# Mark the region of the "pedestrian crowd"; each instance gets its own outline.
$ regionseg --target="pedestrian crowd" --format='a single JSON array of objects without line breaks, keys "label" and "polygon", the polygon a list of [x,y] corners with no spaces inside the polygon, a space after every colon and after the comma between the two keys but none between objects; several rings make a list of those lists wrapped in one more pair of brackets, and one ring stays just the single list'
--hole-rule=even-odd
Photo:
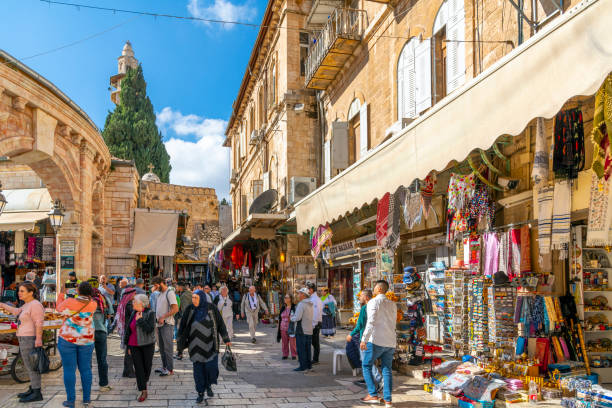
[{"label": "pedestrian crowd", "polygon": [[[97,289],[88,282],[82,282],[71,272],[57,303],[56,310],[65,319],[59,331],[57,345],[63,365],[63,378],[67,398],[62,406],[74,408],[76,401],[76,372],[78,368],[81,381],[83,406],[87,407],[91,401],[92,375],[92,355],[95,350],[100,392],[110,392],[107,357],[107,335],[116,330],[124,353],[122,377],[135,378],[139,403],[148,399],[147,385],[151,375],[156,344],[161,358],[161,366],[154,370],[160,377],[173,376],[175,359],[182,359],[185,350],[192,364],[198,403],[206,403],[206,399],[214,396],[212,386],[218,383],[220,342],[229,348],[234,335],[233,320],[246,319],[252,343],[256,343],[257,326],[263,315],[269,313],[268,307],[253,285],[241,298],[226,286],[196,284],[193,288],[187,282],[176,282],[157,276],[153,278],[148,297],[141,278],[132,283],[122,278],[115,287],[105,276],[99,276]],[[347,354],[358,354],[363,370],[363,380],[355,382],[367,388],[367,394],[361,402],[375,404],[384,403],[387,408],[391,407],[392,373],[391,369],[395,347],[396,305],[384,295],[390,287],[385,280],[377,281],[373,290],[363,290],[360,295],[361,310],[356,326],[347,337]],[[299,360],[295,372],[307,372],[319,363],[321,334],[325,337],[335,336],[337,303],[327,288],[322,288],[320,298],[315,283],[309,283],[297,291],[297,304],[291,294],[285,294],[278,318],[277,342],[281,343],[282,359]],[[39,290],[32,279],[19,284],[17,306],[0,302],[0,308],[19,317],[17,333],[20,352],[30,379],[30,388],[18,395],[20,403],[42,401],[41,375],[28,357],[35,348],[42,346],[44,307],[37,299]],[[375,364],[380,359],[380,370]]]}]

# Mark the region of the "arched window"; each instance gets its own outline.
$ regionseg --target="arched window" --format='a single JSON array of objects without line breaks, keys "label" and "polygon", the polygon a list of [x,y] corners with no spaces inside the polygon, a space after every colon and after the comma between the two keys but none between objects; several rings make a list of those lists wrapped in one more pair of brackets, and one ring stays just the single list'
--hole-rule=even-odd
[{"label": "arched window", "polygon": [[348,116],[347,115],[348,120],[351,120],[354,116],[358,114],[361,106],[360,100],[356,97],[351,103],[349,107]]}]

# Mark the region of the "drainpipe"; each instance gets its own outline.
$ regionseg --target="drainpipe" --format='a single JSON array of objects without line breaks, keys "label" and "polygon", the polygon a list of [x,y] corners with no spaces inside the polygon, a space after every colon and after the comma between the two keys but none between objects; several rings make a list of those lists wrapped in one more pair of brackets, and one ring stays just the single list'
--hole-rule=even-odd
[{"label": "drainpipe", "polygon": [[317,163],[318,171],[319,185],[323,185],[325,180],[324,169],[323,170],[324,163],[322,159],[324,153],[325,137],[325,122],[324,105],[321,96],[322,92],[317,89],[316,94],[317,108],[319,125],[320,139],[320,150],[318,155],[317,153]]}]

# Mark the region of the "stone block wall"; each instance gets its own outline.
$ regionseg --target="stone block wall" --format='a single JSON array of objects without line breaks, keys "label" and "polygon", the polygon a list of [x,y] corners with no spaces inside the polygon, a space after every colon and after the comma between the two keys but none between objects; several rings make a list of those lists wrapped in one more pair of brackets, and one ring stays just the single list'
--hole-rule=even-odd
[{"label": "stone block wall", "polygon": [[2,183],[2,188],[7,190],[18,189],[32,189],[45,187],[43,182],[36,172],[26,165],[15,164],[15,163],[8,161],[0,162],[0,180]]}]

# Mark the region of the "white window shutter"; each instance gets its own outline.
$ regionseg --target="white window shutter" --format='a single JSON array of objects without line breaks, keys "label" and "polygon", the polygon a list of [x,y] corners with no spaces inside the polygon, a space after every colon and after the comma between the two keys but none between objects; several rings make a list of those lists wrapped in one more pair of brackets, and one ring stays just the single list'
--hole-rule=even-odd
[{"label": "white window shutter", "polygon": [[359,112],[360,120],[360,157],[364,157],[367,153],[369,149],[368,130],[368,106],[365,102],[360,108]]},{"label": "white window shutter", "polygon": [[326,140],[324,144],[324,178],[326,184],[331,178],[331,145],[330,140]]},{"label": "white window shutter", "polygon": [[414,44],[416,39],[412,38],[403,48],[398,62],[398,119],[400,120],[404,118],[412,118],[416,116],[415,93],[415,72],[414,49]]},{"label": "white window shutter", "polygon": [[332,124],[331,153],[331,167],[332,175],[335,175],[337,170],[341,171],[347,168],[349,164],[348,145],[348,122],[342,121],[334,121]]},{"label": "white window shutter", "polygon": [[446,30],[447,46],[447,64],[446,68],[447,78],[447,95],[459,87],[465,82],[465,42],[465,12],[463,0],[447,0],[449,3],[449,16]]},{"label": "white window shutter", "polygon": [[416,96],[415,92],[416,82],[415,63],[414,44],[417,40],[414,38],[410,41],[411,45],[409,51],[407,55],[406,65],[407,69],[406,93],[407,97],[406,104],[406,117],[410,118],[414,118],[417,116],[416,107]]},{"label": "white window shutter", "polygon": [[416,86],[415,92],[416,98],[415,104],[416,106],[416,114],[419,114],[431,106],[432,102],[432,95],[431,78],[432,68],[431,63],[432,47],[432,43],[431,39],[426,39],[416,46],[415,51],[415,64]]},{"label": "white window shutter", "polygon": [[405,46],[402,52],[398,61],[397,76],[397,98],[398,120],[402,121],[400,120],[405,116],[404,112],[405,88],[405,80],[406,82],[404,67],[405,51],[406,47]]},{"label": "white window shutter", "polygon": [[263,191],[268,191],[270,188],[270,172],[266,172],[262,174],[263,182]]}]

